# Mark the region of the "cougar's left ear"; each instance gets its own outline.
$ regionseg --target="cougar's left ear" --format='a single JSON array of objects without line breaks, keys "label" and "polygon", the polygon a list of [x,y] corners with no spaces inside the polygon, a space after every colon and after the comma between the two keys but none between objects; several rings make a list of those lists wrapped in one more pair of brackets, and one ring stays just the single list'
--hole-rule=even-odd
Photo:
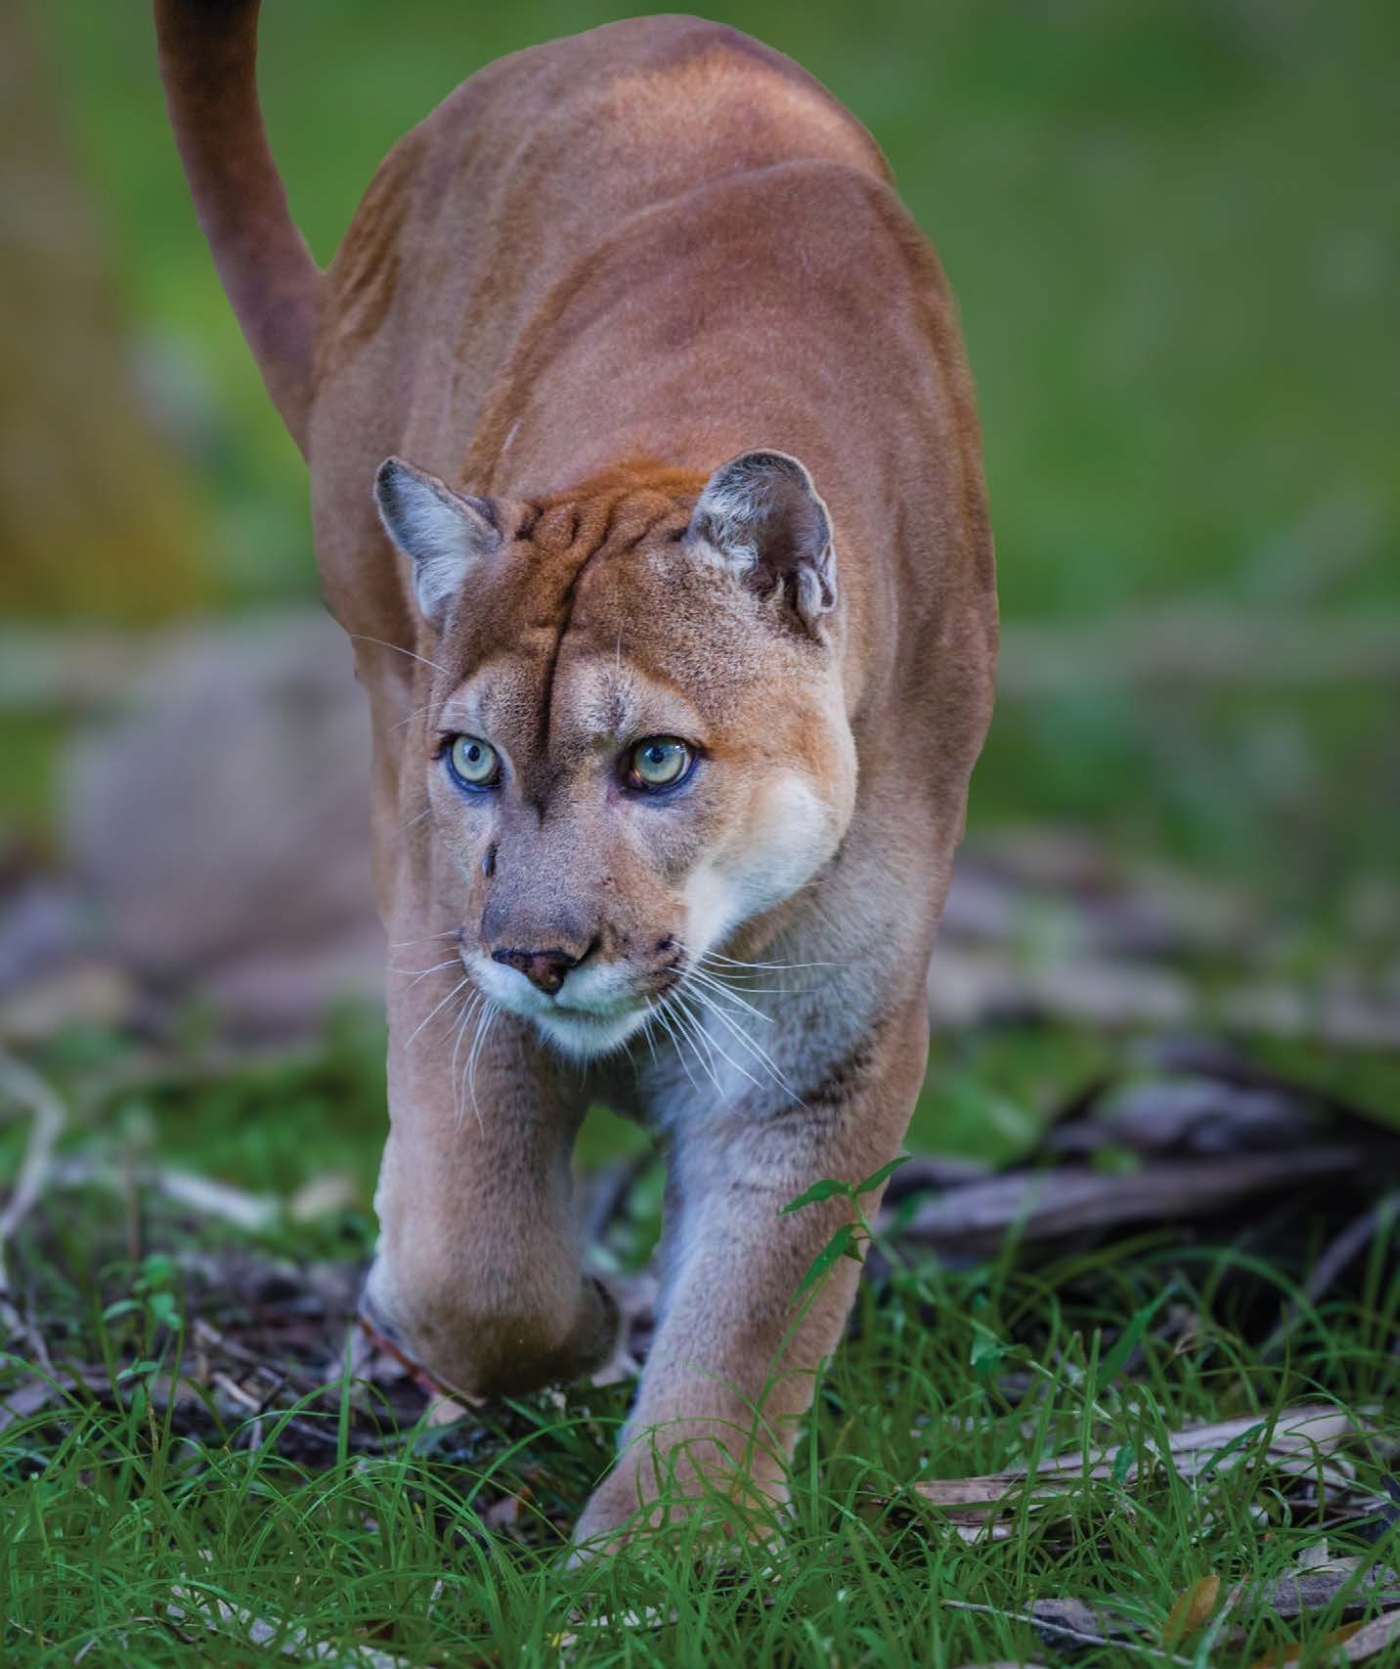
[{"label": "cougar's left ear", "polygon": [[752,451],[736,457],[715,472],[702,491],[692,516],[687,537],[702,542],[763,592],[781,591],[806,631],[819,638],[821,620],[836,604],[835,556],[829,515],[807,469],[793,456],[773,451]]},{"label": "cougar's left ear", "polygon": [[395,457],[381,464],[375,479],[375,501],[386,530],[393,543],[412,560],[415,593],[421,612],[430,625],[441,633],[451,616],[463,586],[473,569],[491,557],[503,543],[497,506],[492,500],[458,493],[441,480]]}]

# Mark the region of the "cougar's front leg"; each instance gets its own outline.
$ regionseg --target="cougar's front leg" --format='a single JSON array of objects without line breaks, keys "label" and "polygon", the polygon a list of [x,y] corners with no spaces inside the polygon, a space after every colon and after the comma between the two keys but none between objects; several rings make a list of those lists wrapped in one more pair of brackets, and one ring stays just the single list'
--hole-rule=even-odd
[{"label": "cougar's front leg", "polygon": [[[842,1222],[853,1218],[849,1201],[833,1200],[784,1215],[782,1208],[823,1177],[859,1182],[898,1153],[928,1059],[926,1009],[921,995],[842,1061],[833,1062],[825,1084],[804,1097],[805,1105],[742,1106],[674,1127],[660,1324],[615,1468],[595,1491],[576,1529],[575,1543],[599,1546],[661,1495],[699,1496],[714,1488],[736,1498],[780,1503],[786,1496],[785,1472],[802,1418],[811,1404],[818,1370],[839,1342],[858,1282],[860,1265],[844,1257],[800,1300],[795,1296],[814,1261]],[[861,1202],[868,1213],[879,1203],[873,1194]]]},{"label": "cougar's front leg", "polygon": [[381,1238],[361,1303],[365,1320],[446,1389],[482,1396],[511,1393],[580,1376],[603,1363],[612,1351],[618,1324],[616,1305],[599,1283],[581,1273],[579,1240],[571,1198],[570,1155],[583,1111],[577,1087],[567,1084],[520,1022],[501,1014],[472,1057],[477,1038],[470,1025],[458,1041],[450,1024],[437,1040],[430,1025],[410,1045],[394,1043],[390,1060],[391,1127],[376,1193]]}]

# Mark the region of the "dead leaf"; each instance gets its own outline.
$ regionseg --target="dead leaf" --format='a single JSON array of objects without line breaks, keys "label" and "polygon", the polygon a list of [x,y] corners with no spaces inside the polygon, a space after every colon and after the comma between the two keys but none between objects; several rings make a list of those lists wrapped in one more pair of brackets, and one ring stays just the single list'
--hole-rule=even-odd
[{"label": "dead leaf", "polygon": [[[428,1427],[439,1427],[452,1425],[468,1417],[470,1410],[463,1402],[444,1394],[434,1392],[430,1399],[424,1418]],[[474,1399],[479,1407],[479,1399]]]},{"label": "dead leaf", "polygon": [[1162,1637],[1162,1645],[1168,1646],[1176,1645],[1201,1628],[1211,1615],[1218,1599],[1221,1583],[1218,1575],[1210,1574],[1183,1591],[1175,1602]]},{"label": "dead leaf", "polygon": [[114,1028],[128,1022],[135,1005],[135,987],[124,971],[108,964],[84,963],[31,983],[0,1003],[0,1037],[9,1044],[28,1048],[47,1041],[61,1031],[80,1026]]},{"label": "dead leaf", "polygon": [[148,1182],[174,1201],[195,1211],[201,1216],[213,1217],[232,1224],[248,1232],[258,1232],[272,1226],[280,1214],[280,1203],[271,1196],[253,1194],[232,1184],[191,1172],[162,1167],[152,1175]]},{"label": "dead leaf", "polygon": [[517,1493],[504,1496],[486,1507],[480,1514],[481,1523],[486,1528],[495,1532],[511,1536],[518,1535],[522,1512],[532,1501],[533,1493],[528,1485],[523,1485]]}]

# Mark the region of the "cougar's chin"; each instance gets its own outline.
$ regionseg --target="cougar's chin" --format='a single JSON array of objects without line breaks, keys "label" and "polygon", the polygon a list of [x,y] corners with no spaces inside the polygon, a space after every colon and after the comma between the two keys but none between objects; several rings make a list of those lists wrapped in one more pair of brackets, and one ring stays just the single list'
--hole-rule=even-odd
[{"label": "cougar's chin", "polygon": [[644,1024],[647,1010],[641,1007],[621,1013],[599,1014],[556,1006],[548,1011],[531,1016],[541,1035],[562,1053],[576,1059],[586,1059],[608,1054],[622,1047]]}]

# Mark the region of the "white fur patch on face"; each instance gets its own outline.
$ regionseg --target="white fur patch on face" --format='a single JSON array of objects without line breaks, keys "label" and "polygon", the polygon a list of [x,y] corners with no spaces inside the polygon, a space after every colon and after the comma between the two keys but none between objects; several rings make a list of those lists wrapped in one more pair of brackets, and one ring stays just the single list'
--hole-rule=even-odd
[{"label": "white fur patch on face", "polygon": [[688,961],[695,963],[744,918],[740,903],[740,887],[725,869],[711,862],[704,862],[692,873],[683,891],[687,925],[684,942]]},{"label": "white fur patch on face", "polygon": [[784,901],[800,888],[833,852],[838,836],[831,808],[824,804],[802,776],[790,771],[779,775],[761,794],[757,815],[746,824],[734,851],[700,866],[691,877],[684,892],[688,926],[685,941],[690,960],[697,960],[740,923]]}]

